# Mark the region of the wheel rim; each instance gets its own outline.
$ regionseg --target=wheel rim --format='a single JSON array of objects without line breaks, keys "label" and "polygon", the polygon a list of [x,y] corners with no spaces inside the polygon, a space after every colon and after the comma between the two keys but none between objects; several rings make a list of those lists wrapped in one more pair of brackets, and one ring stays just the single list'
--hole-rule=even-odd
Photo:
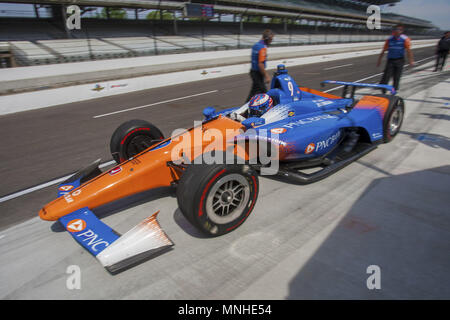
[{"label": "wheel rim", "polygon": [[131,156],[132,157],[150,147],[153,143],[153,138],[149,136],[145,135],[139,135],[134,137],[133,137],[131,141],[128,144],[126,152],[128,160]]},{"label": "wheel rim", "polygon": [[250,185],[246,178],[238,174],[231,174],[222,178],[215,183],[209,193],[206,202],[206,212],[209,219],[218,224],[226,224],[238,218],[244,211],[250,197]]},{"label": "wheel rim", "polygon": [[402,123],[403,113],[402,108],[401,110],[400,106],[397,106],[392,113],[389,124],[389,129],[391,137],[392,136],[396,134],[399,130],[401,123]]}]

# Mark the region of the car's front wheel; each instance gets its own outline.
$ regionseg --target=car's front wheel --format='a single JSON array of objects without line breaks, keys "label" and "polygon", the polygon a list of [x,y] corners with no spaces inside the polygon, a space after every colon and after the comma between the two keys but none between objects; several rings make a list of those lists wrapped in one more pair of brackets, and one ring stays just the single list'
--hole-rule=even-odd
[{"label": "car's front wheel", "polygon": [[212,236],[217,236],[225,234],[235,229],[245,221],[253,209],[258,195],[259,183],[257,174],[249,165],[236,165],[216,164],[210,165],[202,164],[194,165],[194,164],[187,167],[179,182],[177,189],[177,198],[179,207],[185,217],[196,227],[205,234]]},{"label": "car's front wheel", "polygon": [[118,164],[123,162],[138,154],[158,142],[164,139],[162,132],[157,127],[146,121],[142,120],[129,120],[118,127],[113,134],[110,141],[110,149],[112,157]]}]

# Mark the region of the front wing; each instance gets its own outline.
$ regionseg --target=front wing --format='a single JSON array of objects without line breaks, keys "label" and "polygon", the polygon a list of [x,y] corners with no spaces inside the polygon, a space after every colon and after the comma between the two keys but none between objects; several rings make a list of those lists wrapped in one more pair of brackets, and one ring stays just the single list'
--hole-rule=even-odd
[{"label": "front wing", "polygon": [[98,219],[92,211],[87,208],[82,208],[60,218],[59,220],[65,228],[77,242],[81,245],[99,260],[102,265],[110,272],[115,273],[121,270],[153,255],[159,252],[172,247],[173,243],[164,232],[161,228],[156,218],[159,211],[144,220],[122,236]]}]

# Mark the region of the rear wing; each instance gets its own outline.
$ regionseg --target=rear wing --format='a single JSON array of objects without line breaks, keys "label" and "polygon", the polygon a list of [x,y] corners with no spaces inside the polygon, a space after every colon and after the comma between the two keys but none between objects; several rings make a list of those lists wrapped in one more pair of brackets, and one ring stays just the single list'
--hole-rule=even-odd
[{"label": "rear wing", "polygon": [[[343,87],[342,97],[345,98],[353,98],[355,94],[356,89],[359,88],[372,88],[380,90],[385,90],[389,91],[392,95],[396,95],[396,91],[394,87],[389,85],[383,84],[373,84],[354,82],[335,81],[333,80],[326,80],[321,83],[322,88],[323,87],[327,84],[333,84],[342,85]],[[349,87],[351,87],[350,96],[351,97],[346,97],[349,92]]]}]

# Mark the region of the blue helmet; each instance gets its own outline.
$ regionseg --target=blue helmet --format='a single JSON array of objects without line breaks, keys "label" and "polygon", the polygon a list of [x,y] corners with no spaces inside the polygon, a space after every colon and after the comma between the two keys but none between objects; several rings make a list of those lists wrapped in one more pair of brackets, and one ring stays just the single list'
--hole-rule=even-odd
[{"label": "blue helmet", "polygon": [[252,117],[259,117],[263,115],[266,112],[273,107],[273,102],[272,98],[268,95],[264,93],[262,94],[258,94],[252,97],[249,102],[249,115]]}]

